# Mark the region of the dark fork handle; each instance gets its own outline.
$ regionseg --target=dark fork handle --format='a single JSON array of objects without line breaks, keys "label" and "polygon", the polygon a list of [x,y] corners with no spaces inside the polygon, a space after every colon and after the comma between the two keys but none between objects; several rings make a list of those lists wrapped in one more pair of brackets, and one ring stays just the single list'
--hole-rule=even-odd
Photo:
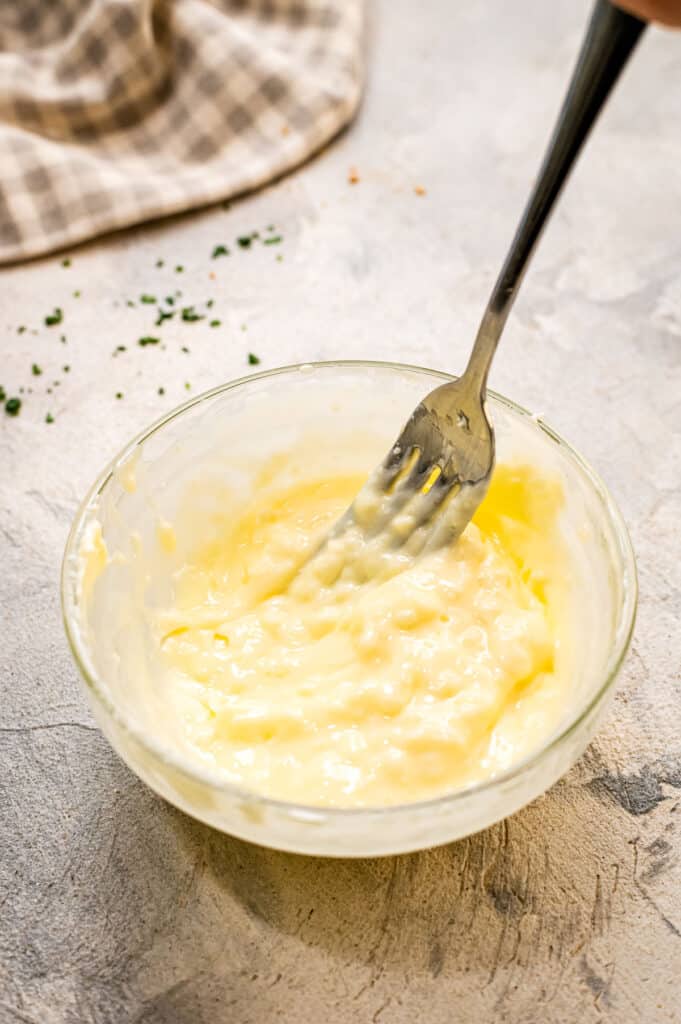
[{"label": "dark fork handle", "polygon": [[607,0],[597,0],[559,117],[537,178],[504,264],[493,290],[481,322],[466,372],[471,382],[484,394],[488,372],[502,331],[536,244],[575,161],[603,105],[646,26],[646,22],[621,10]]}]

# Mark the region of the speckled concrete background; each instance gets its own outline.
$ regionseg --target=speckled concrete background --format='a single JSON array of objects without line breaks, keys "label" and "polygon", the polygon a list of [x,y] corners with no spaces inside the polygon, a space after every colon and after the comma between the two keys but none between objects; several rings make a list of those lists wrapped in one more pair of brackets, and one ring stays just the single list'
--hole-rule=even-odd
[{"label": "speckled concrete background", "polygon": [[[0,606],[2,642],[0,724],[0,1021],[4,1024],[259,1024],[271,1021],[382,1022],[663,1022],[681,1020],[681,736],[679,523],[681,506],[681,36],[651,31],[591,143],[537,257],[498,356],[492,385],[543,414],[593,461],[612,488],[630,525],[640,565],[641,603],[636,637],[611,713],[585,758],[547,797],[488,832],[440,850],[383,861],[327,862],[260,850],[197,825],[156,798],[121,765],[93,725],[63,638],[58,603],[58,563],[76,504],[105,460],[147,422],[192,393],[245,372],[249,350],[267,367],[291,361],[338,357],[394,358],[458,371],[539,158],[585,21],[588,6],[568,0],[470,3],[385,1],[374,8],[368,95],[358,122],[337,144],[295,176],[244,202],[123,235],[74,252],[67,268],[56,257],[7,272],[0,278],[1,383],[10,394],[32,387],[16,420],[0,414]],[[177,289],[187,305],[214,298],[211,314],[222,326],[171,320],[155,330],[153,308],[124,302]],[[257,246],[211,261],[212,247],[270,224],[284,237],[280,246]],[[161,334],[166,348],[136,346],[138,336]],[[59,305],[64,324],[45,328],[42,318]],[[361,181],[347,184],[351,166]]]}]

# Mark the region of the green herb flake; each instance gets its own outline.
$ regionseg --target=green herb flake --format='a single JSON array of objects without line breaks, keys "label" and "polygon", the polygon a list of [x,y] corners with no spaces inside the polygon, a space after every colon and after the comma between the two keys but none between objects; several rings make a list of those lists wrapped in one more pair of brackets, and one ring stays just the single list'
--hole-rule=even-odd
[{"label": "green herb flake", "polygon": [[61,335],[60,338],[60,342],[64,344],[68,343],[67,342],[67,339],[65,335]]},{"label": "green herb flake", "polygon": [[188,382],[185,382],[184,386],[186,390],[190,390],[191,388],[191,383],[187,381]]},{"label": "green herb flake", "polygon": [[252,236],[241,236],[237,238],[237,244],[242,248],[246,249],[250,247],[252,242]]},{"label": "green herb flake", "polygon": [[221,322],[219,319],[215,319],[210,321],[210,327],[212,328],[216,328],[221,326]]},{"label": "green herb flake", "polygon": [[184,266],[182,265],[177,265],[175,268],[175,272],[178,273],[183,273],[184,271]]},{"label": "green herb flake", "polygon": [[181,311],[181,319],[185,322],[195,322],[204,319],[205,317],[197,313],[193,306],[183,307]]},{"label": "green herb flake", "polygon": [[63,366],[63,372],[68,373],[69,373],[71,368],[69,364]]},{"label": "green herb flake", "polygon": [[248,357],[248,365],[256,365],[260,364],[261,360],[255,353],[249,352]]},{"label": "green herb flake", "polygon": [[20,335],[24,333],[27,329],[25,325],[22,325],[17,328],[17,333]]},{"label": "green herb flake", "polygon": [[170,319],[175,315],[175,310],[165,311],[160,308],[158,310],[158,315],[154,325],[158,326],[161,325],[165,320]]},{"label": "green herb flake", "polygon": [[160,343],[160,338],[151,336],[143,336],[138,339],[138,344],[143,347],[150,345],[155,345]]},{"label": "green herb flake", "polygon": [[61,261],[61,266],[66,268],[71,266],[71,260],[68,258],[66,258]]},{"label": "green herb flake", "polygon": [[81,291],[79,290],[77,290],[73,292],[73,297],[76,298],[80,298],[81,296]]},{"label": "green herb flake", "polygon": [[164,300],[164,302],[168,305],[174,305],[175,301],[175,297],[171,296],[167,296]]},{"label": "green herb flake", "polygon": [[163,387],[159,387],[158,390],[158,394],[161,395],[161,396],[165,394],[165,388]]},{"label": "green herb flake", "polygon": [[54,422],[54,416],[49,412],[46,414],[45,421],[48,425]]},{"label": "green herb flake", "polygon": [[135,307],[135,303],[131,300],[126,300],[126,306],[133,308]]},{"label": "green herb flake", "polygon": [[34,363],[32,365],[32,373],[34,376],[38,376],[42,374],[42,369],[38,364]]},{"label": "green herb flake", "polygon": [[214,304],[214,300],[212,298],[208,300],[207,300],[205,304],[208,309],[212,308]]},{"label": "green herb flake", "polygon": [[282,262],[283,260],[283,255],[280,253],[276,255],[276,259],[278,262]]},{"label": "green herb flake", "polygon": [[52,326],[57,325],[61,323],[63,319],[63,312],[61,308],[55,307],[53,313],[48,315],[44,317],[44,322],[46,326]]},{"label": "green herb flake", "polygon": [[115,395],[116,399],[121,400],[124,396],[122,392],[117,392]]},{"label": "green herb flake", "polygon": [[271,233],[275,231],[275,225],[271,224],[267,226],[266,230]]},{"label": "green herb flake", "polygon": [[142,294],[139,301],[144,304],[154,304],[158,301],[155,296],[148,294]]},{"label": "green herb flake", "polygon": [[223,256],[227,256],[231,253],[226,245],[220,244],[221,245],[216,245],[213,249],[211,256],[212,259],[216,259]]},{"label": "green herb flake", "polygon": [[180,350],[184,353],[189,353],[190,351],[190,349],[186,346],[182,346]]},{"label": "green herb flake", "polygon": [[263,244],[267,245],[271,245],[280,244],[283,240],[282,236],[277,235],[263,239]]},{"label": "green herb flake", "polygon": [[1,385],[0,388],[0,402],[4,402],[6,398],[6,393],[3,387]]},{"label": "green herb flake", "polygon": [[164,266],[164,260],[162,259],[157,259],[155,266],[158,268],[160,268]]},{"label": "green herb flake", "polygon": [[12,397],[6,400],[4,408],[7,415],[14,416],[18,415],[21,407],[21,400],[17,397]]}]

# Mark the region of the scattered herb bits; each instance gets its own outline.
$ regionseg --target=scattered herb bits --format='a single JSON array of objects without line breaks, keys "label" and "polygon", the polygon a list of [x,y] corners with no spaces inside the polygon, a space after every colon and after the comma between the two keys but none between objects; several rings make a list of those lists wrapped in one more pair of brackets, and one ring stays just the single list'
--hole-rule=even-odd
[{"label": "scattered herb bits", "polygon": [[54,422],[54,416],[49,412],[46,414],[45,421],[48,425]]},{"label": "scattered herb bits", "polygon": [[5,391],[3,387],[1,385],[0,388],[0,402],[4,402],[7,396]]},{"label": "scattered herb bits", "polygon": [[63,320],[63,313],[62,308],[56,307],[52,314],[48,314],[44,319],[45,326],[54,326],[60,324]]},{"label": "scattered herb bits", "polygon": [[252,241],[252,237],[247,235],[237,237],[237,243],[240,247],[246,249],[251,247]]},{"label": "scattered herb bits", "polygon": [[63,267],[67,268],[71,266],[71,260],[68,258],[66,258],[61,261],[62,268]]},{"label": "scattered herb bits", "polygon": [[159,308],[157,318],[154,325],[158,326],[161,325],[165,320],[170,319],[176,314],[174,310],[165,311]]},{"label": "scattered herb bits", "polygon": [[119,400],[123,399],[124,396],[122,392],[118,391],[120,392],[116,392],[115,396],[117,400]]},{"label": "scattered herb bits", "polygon": [[17,333],[21,335],[21,334],[25,333],[26,329],[27,329],[25,325],[20,325],[17,329]]},{"label": "scattered herb bits", "polygon": [[280,244],[283,240],[282,235],[277,235],[264,239],[263,242],[266,245],[273,245]]},{"label": "scattered herb bits", "polygon": [[31,368],[33,376],[38,376],[42,374],[42,369],[37,363],[33,363]]},{"label": "scattered herb bits", "polygon": [[157,300],[155,296],[148,294],[142,294],[139,301],[144,304],[156,304]]},{"label": "scattered herb bits", "polygon": [[216,259],[220,257],[227,256],[231,253],[230,252],[227,246],[220,244],[221,245],[216,245],[213,249],[211,257],[212,259]]},{"label": "scattered herb bits", "polygon": [[21,408],[21,399],[17,397],[12,397],[6,400],[4,408],[7,415],[14,416],[18,415]]},{"label": "scattered herb bits", "polygon": [[253,352],[248,352],[248,365],[258,365],[261,361],[259,357]]},{"label": "scattered herb bits", "polygon": [[160,338],[152,336],[143,336],[138,339],[138,343],[141,347],[145,347],[151,345],[156,345],[160,343]]},{"label": "scattered herb bits", "polygon": [[219,319],[215,319],[210,321],[210,327],[212,328],[216,328],[221,326],[221,322]]}]

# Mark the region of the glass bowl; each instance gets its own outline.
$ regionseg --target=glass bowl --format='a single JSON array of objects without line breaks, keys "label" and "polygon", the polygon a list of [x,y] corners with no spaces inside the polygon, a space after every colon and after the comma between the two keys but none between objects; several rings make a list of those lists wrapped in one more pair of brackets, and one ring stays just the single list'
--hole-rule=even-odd
[{"label": "glass bowl", "polygon": [[[110,645],[112,624],[91,606],[83,573],[83,549],[95,543],[99,527],[110,550],[120,550],[149,534],[160,515],[170,517],[180,489],[200,467],[218,475],[236,454],[244,461],[286,449],[311,430],[322,436],[330,460],[342,461],[349,435],[364,431],[360,448],[367,472],[385,451],[422,395],[452,377],[435,371],[387,363],[349,361],[285,367],[227,383],[188,402],[160,420],[129,444],[102,473],[78,511],[67,543],[62,570],[62,604],[67,636],[100,727],[118,754],[143,781],[178,808],[220,830],[266,846],[306,854],[338,856],[368,856],[394,854],[438,845],[476,832],[515,812],[547,789],[576,761],[591,739],[606,705],[632,635],[637,597],[636,569],[631,544],[619,511],[598,476],[570,446],[542,422],[503,397],[490,392],[488,403],[501,459],[518,451],[562,476],[565,491],[564,530],[571,535],[590,626],[579,639],[580,655],[568,708],[558,726],[538,750],[494,778],[423,802],[355,809],[316,807],[283,802],[236,787],[174,749],[155,731],[137,679],[121,675]],[[126,588],[125,576],[114,573],[112,587]]]}]

